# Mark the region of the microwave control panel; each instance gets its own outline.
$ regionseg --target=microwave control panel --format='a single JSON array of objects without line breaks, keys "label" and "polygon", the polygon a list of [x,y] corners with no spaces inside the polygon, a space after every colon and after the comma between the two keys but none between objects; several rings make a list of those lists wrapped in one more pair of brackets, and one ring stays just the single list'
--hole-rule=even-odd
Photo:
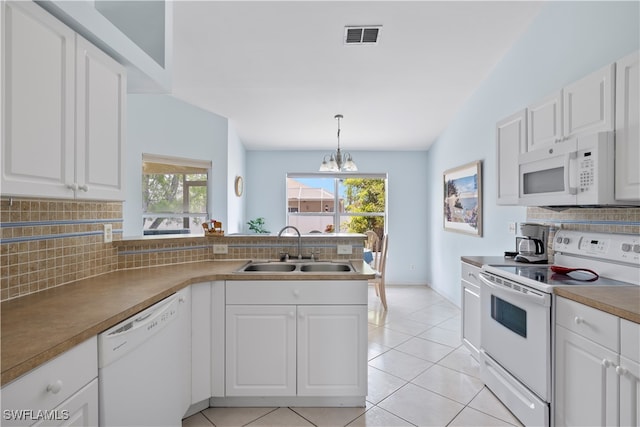
[{"label": "microwave control panel", "polygon": [[579,190],[582,193],[588,191],[594,187],[595,173],[595,159],[591,151],[585,151],[580,153],[579,163],[578,168]]}]

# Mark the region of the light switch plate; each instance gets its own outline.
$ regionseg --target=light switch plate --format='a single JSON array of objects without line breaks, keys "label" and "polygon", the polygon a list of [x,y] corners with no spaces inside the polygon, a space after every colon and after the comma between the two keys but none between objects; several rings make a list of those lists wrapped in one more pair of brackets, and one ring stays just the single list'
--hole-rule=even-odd
[{"label": "light switch plate", "polygon": [[337,245],[337,252],[338,254],[347,255],[352,254],[352,246],[350,245]]},{"label": "light switch plate", "polygon": [[224,244],[214,244],[213,247],[213,253],[216,254],[227,254],[228,252],[228,245]]},{"label": "light switch plate", "polygon": [[516,233],[516,226],[517,226],[516,222],[509,222],[508,224],[508,228],[509,234],[515,235]]}]

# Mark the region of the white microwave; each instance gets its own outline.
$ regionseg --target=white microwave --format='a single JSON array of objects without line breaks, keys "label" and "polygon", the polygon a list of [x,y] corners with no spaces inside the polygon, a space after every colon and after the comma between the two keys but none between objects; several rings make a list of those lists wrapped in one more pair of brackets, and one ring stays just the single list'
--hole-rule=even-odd
[{"label": "white microwave", "polygon": [[520,154],[519,159],[519,204],[527,206],[568,206],[591,205],[616,205],[614,197],[614,132],[600,132],[575,137],[559,142],[551,146]]}]

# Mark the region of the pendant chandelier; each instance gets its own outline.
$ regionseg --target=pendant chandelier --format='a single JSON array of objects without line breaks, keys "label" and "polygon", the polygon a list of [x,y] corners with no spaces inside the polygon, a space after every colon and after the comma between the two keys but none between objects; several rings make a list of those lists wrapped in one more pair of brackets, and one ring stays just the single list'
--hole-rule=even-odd
[{"label": "pendant chandelier", "polygon": [[349,172],[358,171],[357,167],[352,158],[351,154],[349,153],[342,154],[340,147],[340,121],[344,115],[338,114],[333,117],[338,120],[337,141],[338,145],[335,153],[327,154],[324,157],[320,167],[318,171],[325,172],[340,172],[344,171]]}]

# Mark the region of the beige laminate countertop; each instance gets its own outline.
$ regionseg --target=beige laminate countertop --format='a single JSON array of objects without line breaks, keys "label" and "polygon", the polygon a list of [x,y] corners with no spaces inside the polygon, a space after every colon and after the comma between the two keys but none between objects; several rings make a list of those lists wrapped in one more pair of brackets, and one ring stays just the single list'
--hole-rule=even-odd
[{"label": "beige laminate countertop", "polygon": [[[640,323],[640,286],[587,286],[582,286],[560,287],[554,288],[554,294],[567,298],[636,323]],[[484,264],[521,265],[522,264],[500,256],[462,256],[461,261],[480,267]]]},{"label": "beige laminate countertop", "polygon": [[288,274],[270,273],[233,273],[248,261],[212,261],[128,270],[122,270],[82,280],[1,303],[0,381],[2,386],[80,343],[98,334],[183,288],[192,284],[220,280],[364,280],[374,277],[374,273],[364,261],[351,261],[357,273],[317,273]]}]

